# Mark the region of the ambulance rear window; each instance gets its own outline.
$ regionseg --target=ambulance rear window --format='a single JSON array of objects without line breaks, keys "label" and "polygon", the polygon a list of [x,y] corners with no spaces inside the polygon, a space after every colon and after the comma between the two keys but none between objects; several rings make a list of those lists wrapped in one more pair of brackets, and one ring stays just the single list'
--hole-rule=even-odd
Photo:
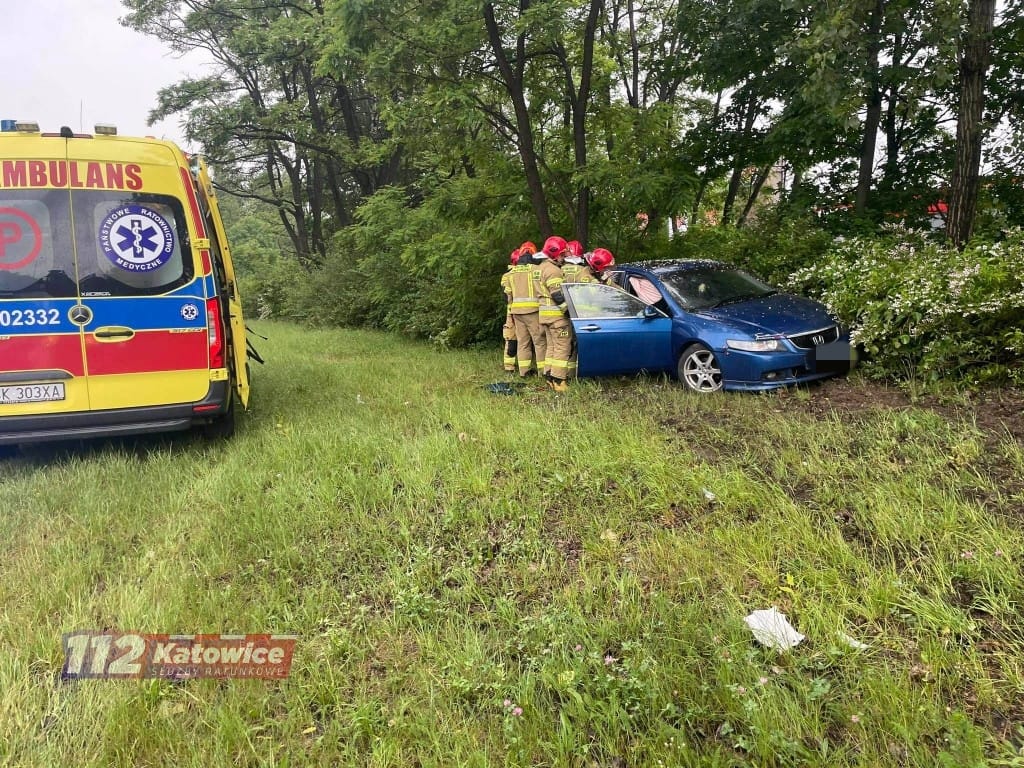
[{"label": "ambulance rear window", "polygon": [[0,298],[64,298],[76,296],[76,272],[72,255],[71,228],[67,190],[7,190],[0,192]]},{"label": "ambulance rear window", "polygon": [[80,290],[83,295],[99,296],[150,295],[172,290],[191,281],[194,272],[182,205],[177,199],[170,196],[92,191],[72,192]]},{"label": "ambulance rear window", "polygon": [[63,190],[0,190],[0,299],[67,298],[82,296],[132,296],[164,293],[186,284],[195,276],[182,204],[174,197],[149,194],[67,189]]}]

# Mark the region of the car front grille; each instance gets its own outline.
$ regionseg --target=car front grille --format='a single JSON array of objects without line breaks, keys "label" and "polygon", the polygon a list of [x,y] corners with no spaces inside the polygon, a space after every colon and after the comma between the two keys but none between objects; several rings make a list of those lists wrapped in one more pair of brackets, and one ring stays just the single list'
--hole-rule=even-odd
[{"label": "car front grille", "polygon": [[818,346],[836,341],[839,337],[839,330],[837,326],[832,326],[827,328],[804,334],[795,335],[788,337],[791,342],[800,349],[811,349]]}]

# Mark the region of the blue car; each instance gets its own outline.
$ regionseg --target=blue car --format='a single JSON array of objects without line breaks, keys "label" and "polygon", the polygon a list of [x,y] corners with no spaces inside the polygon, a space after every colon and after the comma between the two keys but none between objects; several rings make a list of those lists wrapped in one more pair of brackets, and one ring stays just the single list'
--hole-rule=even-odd
[{"label": "blue car", "polygon": [[849,336],[822,303],[776,290],[743,271],[721,262],[702,260],[673,260],[630,263],[608,269],[609,284],[575,283],[562,285],[578,345],[578,376],[583,377],[624,374],[670,372],[694,392],[707,393],[722,390],[765,390],[824,378],[848,371],[853,359]]}]

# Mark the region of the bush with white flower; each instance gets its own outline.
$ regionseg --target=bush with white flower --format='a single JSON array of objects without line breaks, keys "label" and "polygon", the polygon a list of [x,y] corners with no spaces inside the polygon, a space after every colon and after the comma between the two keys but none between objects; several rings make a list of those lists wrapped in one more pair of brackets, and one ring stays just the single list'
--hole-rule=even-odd
[{"label": "bush with white flower", "polygon": [[866,352],[866,371],[880,377],[916,376],[932,381],[952,376],[973,383],[1012,381],[1024,385],[1024,232],[1015,229],[999,242],[970,245],[962,252],[933,240],[923,232],[890,226],[881,237],[838,239],[818,263],[792,272],[787,283],[792,290],[821,299],[851,328],[853,339]]}]

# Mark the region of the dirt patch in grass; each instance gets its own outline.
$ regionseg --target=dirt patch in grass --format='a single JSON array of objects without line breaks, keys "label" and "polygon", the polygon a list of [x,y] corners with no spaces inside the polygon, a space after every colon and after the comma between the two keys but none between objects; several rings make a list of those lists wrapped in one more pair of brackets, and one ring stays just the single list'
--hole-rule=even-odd
[{"label": "dirt patch in grass", "polygon": [[1008,434],[1019,443],[1024,444],[1024,391],[1007,388],[972,395],[966,406],[952,409],[954,414],[959,415],[973,414],[979,429],[988,436],[999,438]]},{"label": "dirt patch in grass", "polygon": [[835,379],[799,388],[788,388],[772,393],[784,410],[791,410],[818,416],[827,416],[837,413],[841,415],[871,410],[886,410],[907,408],[912,405],[910,398],[898,389],[875,383],[855,382],[845,379]]},{"label": "dirt patch in grass", "polygon": [[[879,383],[858,380],[836,379],[798,389],[788,389],[769,394],[778,402],[776,408],[784,412],[807,414],[820,418],[836,417],[845,422],[856,423],[880,412],[915,408],[936,412],[951,424],[966,423],[979,432],[985,451],[976,462],[977,470],[990,478],[993,485],[1001,490],[999,499],[992,498],[987,491],[966,489],[967,496],[989,509],[1019,520],[1024,520],[1024,504],[1015,503],[1012,498],[1024,495],[1024,481],[1008,454],[1008,439],[1024,447],[1024,391],[1014,388],[1003,388],[963,394],[953,399],[927,395],[914,399],[899,389]],[[793,496],[799,501],[807,493],[795,488]]]},{"label": "dirt patch in grass", "polygon": [[914,399],[898,388],[879,383],[859,380],[834,379],[797,389],[785,389],[769,395],[776,398],[782,410],[821,416],[838,415],[842,417],[872,411],[915,408],[932,410],[951,420],[973,421],[986,437],[997,441],[1008,435],[1024,445],[1024,391],[1012,387],[965,394],[954,403],[932,394]]}]

